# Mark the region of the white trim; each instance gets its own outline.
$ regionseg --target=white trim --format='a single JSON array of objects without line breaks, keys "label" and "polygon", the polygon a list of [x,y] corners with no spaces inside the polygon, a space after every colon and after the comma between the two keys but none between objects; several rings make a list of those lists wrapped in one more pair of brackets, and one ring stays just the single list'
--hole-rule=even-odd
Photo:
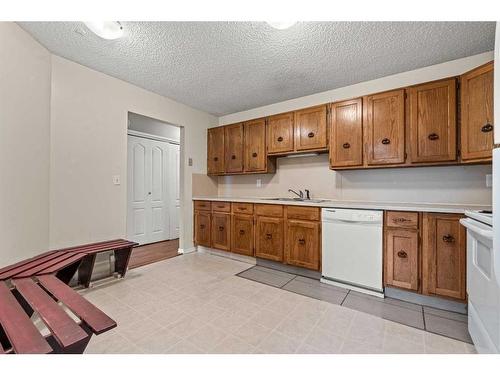
[{"label": "white trim", "polygon": [[166,142],[178,145],[180,145],[180,141],[161,136],[159,136],[129,129],[128,128],[127,133],[128,135],[143,138],[150,139],[158,141]]},{"label": "white trim", "polygon": [[197,251],[196,247],[192,247],[190,248],[185,249],[179,248],[178,249],[178,254],[187,254],[192,253]]},{"label": "white trim", "polygon": [[203,246],[197,246],[197,250],[198,252],[222,257],[241,262],[253,265],[256,265],[256,258],[249,256],[237,254],[230,252],[216,249]]},{"label": "white trim", "polygon": [[357,287],[352,285],[339,282],[327,279],[323,277],[321,277],[320,282],[331,285],[343,288],[348,289],[362,293],[374,296],[381,298],[385,297],[383,292],[380,292],[363,288],[361,287]]}]

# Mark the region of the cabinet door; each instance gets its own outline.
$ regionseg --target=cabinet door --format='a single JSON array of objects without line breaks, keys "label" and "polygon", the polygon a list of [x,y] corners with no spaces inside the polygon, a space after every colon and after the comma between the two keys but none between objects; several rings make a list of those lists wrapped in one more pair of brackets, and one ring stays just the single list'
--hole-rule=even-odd
[{"label": "cabinet door", "polygon": [[229,125],[224,127],[225,131],[225,148],[224,152],[225,156],[225,173],[236,173],[243,172],[243,124],[235,124],[233,125]]},{"label": "cabinet door", "polygon": [[266,146],[266,124],[265,119],[255,120],[244,123],[244,172],[251,172],[266,171],[267,167]]},{"label": "cabinet door", "polygon": [[492,62],[471,71],[461,76],[461,156],[463,160],[491,159],[492,155],[493,141],[493,62]]},{"label": "cabinet door", "polygon": [[327,145],[327,106],[325,105],[305,109],[295,112],[295,118],[294,122],[295,128],[295,150],[298,151],[311,150],[326,149]]},{"label": "cabinet door", "polygon": [[217,249],[230,251],[230,219],[231,215],[222,213],[212,213],[212,247]]},{"label": "cabinet door", "polygon": [[362,145],[363,141],[362,136],[362,98],[340,102],[332,104],[331,109],[330,155],[330,167],[357,166],[361,166],[363,163]]},{"label": "cabinet door", "polygon": [[316,222],[296,220],[287,220],[286,250],[285,255],[285,260],[287,264],[311,269],[315,270],[319,270],[320,266],[320,223]]},{"label": "cabinet door", "polygon": [[419,287],[418,282],[418,234],[416,230],[396,229],[387,229],[385,232],[385,261],[386,285],[417,291]]},{"label": "cabinet door", "polygon": [[195,211],[195,244],[198,245],[209,247],[211,246],[211,214],[208,212]]},{"label": "cabinet door", "polygon": [[267,150],[268,154],[277,153],[285,153],[294,151],[294,139],[293,135],[294,123],[294,112],[282,114],[269,117],[267,121]]},{"label": "cabinet door", "polygon": [[410,140],[409,144],[411,159],[412,163],[427,162],[452,161],[456,160],[456,135],[457,131],[456,122],[456,79],[450,79],[442,81],[424,84],[408,88],[409,110],[408,122],[409,121]]},{"label": "cabinet door", "polygon": [[255,256],[276,261],[283,261],[283,247],[284,243],[283,238],[283,219],[269,217],[257,216],[256,223],[256,249]]},{"label": "cabinet door", "polygon": [[366,159],[368,165],[395,164],[404,163],[405,159],[405,105],[404,90],[397,90],[393,91],[377,94],[366,97],[365,104],[365,121]]},{"label": "cabinet door", "polygon": [[224,127],[217,127],[208,129],[207,137],[208,141],[207,146],[207,170],[208,174],[223,174],[225,170],[224,167]]},{"label": "cabinet door", "polygon": [[254,254],[254,229],[253,216],[249,215],[239,215],[235,214],[232,218],[232,229],[231,238],[232,242],[231,251],[235,253],[251,256],[255,255]]},{"label": "cabinet door", "polygon": [[465,282],[466,264],[466,234],[465,229],[459,222],[461,215],[445,214],[436,214],[424,213],[422,238],[423,236],[423,294],[438,295],[464,300],[466,296],[466,286]]}]

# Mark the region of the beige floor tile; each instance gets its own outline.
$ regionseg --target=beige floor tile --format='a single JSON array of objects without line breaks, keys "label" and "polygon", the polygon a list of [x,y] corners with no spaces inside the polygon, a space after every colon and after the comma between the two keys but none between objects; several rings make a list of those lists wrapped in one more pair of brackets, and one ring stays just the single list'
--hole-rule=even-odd
[{"label": "beige floor tile", "polygon": [[344,340],[343,337],[337,336],[317,325],[307,336],[303,342],[303,344],[313,347],[325,353],[332,353],[330,354],[340,353],[341,348]]},{"label": "beige floor tile", "polygon": [[385,321],[385,335],[391,338],[393,337],[401,339],[412,342],[416,345],[424,346],[424,335],[425,331],[404,325],[389,321]]},{"label": "beige floor tile", "polygon": [[171,354],[203,354],[203,351],[185,340],[182,340],[175,344],[166,351],[166,353]]},{"label": "beige floor tile", "polygon": [[95,342],[90,341],[85,351],[86,354],[128,354],[141,353],[140,348],[135,345],[123,336],[119,334],[113,334],[115,335],[110,335],[101,341]]},{"label": "beige floor tile", "polygon": [[210,353],[217,354],[251,354],[255,353],[256,348],[240,339],[232,335],[230,335],[220,342],[214,349],[210,351]]},{"label": "beige floor tile", "polygon": [[311,331],[316,324],[318,319],[311,319],[308,317],[291,317],[291,316],[287,318],[277,326],[276,331],[277,331],[289,337],[299,340],[301,340],[307,336]]},{"label": "beige floor tile", "polygon": [[348,339],[344,341],[341,350],[341,354],[379,354],[383,353],[383,349],[382,345],[378,345],[370,343]]},{"label": "beige floor tile", "polygon": [[226,311],[215,306],[209,304],[205,304],[205,305],[186,311],[186,314],[205,321],[210,322],[219,317]]},{"label": "beige floor tile", "polygon": [[399,336],[390,335],[386,334],[384,338],[383,347],[383,352],[387,354],[424,354],[425,352],[423,340],[412,341],[400,338]]},{"label": "beige floor tile", "polygon": [[258,351],[268,354],[290,354],[295,353],[298,348],[300,344],[300,341],[286,336],[280,333],[274,331],[257,347]]},{"label": "beige floor tile", "polygon": [[251,321],[242,326],[234,332],[234,335],[253,346],[257,346],[271,333],[272,329],[259,324],[255,323]]},{"label": "beige floor tile", "polygon": [[463,342],[444,337],[439,335],[426,332],[424,335],[425,352],[429,354],[463,354],[467,353],[467,348],[465,343]]},{"label": "beige floor tile", "polygon": [[357,312],[352,321],[347,336],[349,339],[365,343],[368,345],[379,346],[381,347],[383,343],[385,324],[383,319],[363,313]]},{"label": "beige floor tile", "polygon": [[211,324],[221,329],[226,329],[229,333],[233,333],[238,330],[241,326],[251,319],[242,315],[238,312],[229,311],[225,311],[223,314],[211,321]]},{"label": "beige floor tile", "polygon": [[325,350],[319,349],[317,348],[304,343],[302,343],[296,351],[296,354],[330,354]]},{"label": "beige floor tile", "polygon": [[285,318],[286,316],[283,314],[264,308],[259,311],[254,315],[250,318],[250,322],[261,325],[268,328],[273,329],[277,327]]},{"label": "beige floor tile", "polygon": [[214,348],[228,335],[227,331],[218,328],[209,324],[204,326],[186,338],[186,341],[194,345],[202,350],[202,351],[207,352]]},{"label": "beige floor tile", "polygon": [[175,322],[165,327],[173,333],[184,338],[191,335],[200,329],[206,324],[203,320],[186,315]]},{"label": "beige floor tile", "polygon": [[130,325],[124,326],[118,328],[118,332],[123,336],[129,340],[134,343],[139,340],[146,336],[148,336],[155,332],[159,331],[162,327],[158,324],[150,319],[146,318],[147,319],[140,320]]},{"label": "beige floor tile", "polygon": [[154,313],[149,316],[150,319],[163,327],[166,327],[177,321],[186,315],[183,311],[173,306]]},{"label": "beige floor tile", "polygon": [[144,336],[134,343],[146,354],[162,354],[167,352],[167,350],[180,341],[182,338],[170,332],[166,329],[160,329],[149,335]]}]

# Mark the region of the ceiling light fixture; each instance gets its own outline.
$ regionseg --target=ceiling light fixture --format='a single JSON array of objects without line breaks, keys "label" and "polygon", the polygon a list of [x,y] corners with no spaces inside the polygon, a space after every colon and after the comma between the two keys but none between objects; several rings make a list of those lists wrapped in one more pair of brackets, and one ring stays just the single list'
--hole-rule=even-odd
[{"label": "ceiling light fixture", "polygon": [[281,21],[279,22],[267,22],[270,26],[276,29],[282,30],[287,29],[296,24],[298,22],[294,21]]},{"label": "ceiling light fixture", "polygon": [[93,32],[100,37],[108,40],[117,39],[123,36],[123,27],[120,22],[116,21],[97,21],[95,22],[84,22],[87,27]]}]

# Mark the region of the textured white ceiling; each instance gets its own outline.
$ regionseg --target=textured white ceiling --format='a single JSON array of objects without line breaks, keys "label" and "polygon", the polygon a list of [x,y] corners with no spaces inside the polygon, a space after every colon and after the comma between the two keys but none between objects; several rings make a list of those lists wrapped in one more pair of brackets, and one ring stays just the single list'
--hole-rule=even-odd
[{"label": "textured white ceiling", "polygon": [[494,46],[495,22],[300,22],[288,30],[276,30],[263,22],[124,22],[125,36],[119,40],[109,41],[101,39],[87,30],[81,22],[20,22],[21,26],[55,54],[215,115],[222,115],[315,93],[492,50]]}]

